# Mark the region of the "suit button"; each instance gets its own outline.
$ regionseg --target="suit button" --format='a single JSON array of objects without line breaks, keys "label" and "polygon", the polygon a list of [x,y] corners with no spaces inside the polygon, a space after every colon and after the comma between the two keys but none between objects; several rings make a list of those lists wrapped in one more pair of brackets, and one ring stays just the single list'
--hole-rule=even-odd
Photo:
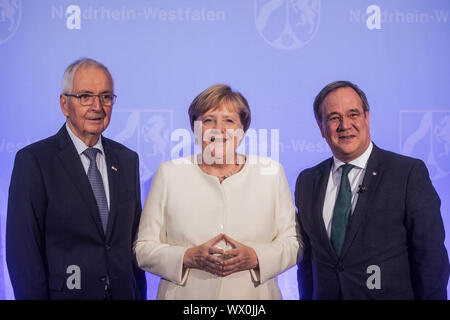
[{"label": "suit button", "polygon": [[345,269],[341,266],[337,266],[336,268],[338,272],[343,272],[344,270]]},{"label": "suit button", "polygon": [[107,245],[105,245],[105,248],[108,252],[111,248],[111,246]]},{"label": "suit button", "polygon": [[102,282],[106,282],[107,277],[105,276],[101,276],[99,280]]}]

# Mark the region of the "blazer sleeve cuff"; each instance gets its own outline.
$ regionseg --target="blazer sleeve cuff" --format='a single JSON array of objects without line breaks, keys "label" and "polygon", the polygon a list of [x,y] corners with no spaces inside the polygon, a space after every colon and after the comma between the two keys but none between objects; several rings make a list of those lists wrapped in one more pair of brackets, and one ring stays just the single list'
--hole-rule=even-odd
[{"label": "blazer sleeve cuff", "polygon": [[292,246],[287,249],[283,250],[280,245],[268,244],[262,244],[254,245],[253,248],[257,254],[259,266],[259,272],[252,270],[250,271],[252,275],[252,280],[258,280],[261,284],[272,278],[285,271],[296,264],[296,258],[298,247],[293,242]]},{"label": "blazer sleeve cuff", "polygon": [[182,286],[184,286],[186,283],[190,269],[191,268],[186,268],[183,273],[183,271],[182,270],[181,282],[179,284]]},{"label": "blazer sleeve cuff", "polygon": [[145,247],[141,247],[137,244],[136,249],[136,257],[140,268],[144,269],[146,271],[157,275],[167,280],[182,286],[186,281],[189,272],[187,269],[183,274],[183,261],[184,253],[188,249],[184,247],[165,245],[164,247],[152,250],[153,251],[161,251],[159,252],[146,253]]},{"label": "blazer sleeve cuff", "polygon": [[259,269],[250,269],[250,272],[253,283],[256,285],[260,284],[261,280],[260,282],[260,274]]}]

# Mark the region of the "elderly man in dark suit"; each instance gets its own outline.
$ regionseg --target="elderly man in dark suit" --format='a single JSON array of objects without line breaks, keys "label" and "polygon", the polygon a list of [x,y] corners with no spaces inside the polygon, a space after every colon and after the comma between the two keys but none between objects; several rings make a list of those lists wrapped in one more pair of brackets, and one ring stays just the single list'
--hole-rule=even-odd
[{"label": "elderly man in dark suit", "polygon": [[68,66],[63,77],[63,92],[60,96],[61,109],[66,118],[66,122],[56,135],[30,145],[19,151],[16,156],[9,192],[6,238],[6,255],[8,268],[16,299],[146,299],[146,285],[144,272],[138,269],[132,251],[141,210],[138,156],[135,152],[101,135],[109,124],[115,97],[112,76],[105,66],[93,59],[81,59]]},{"label": "elderly man in dark suit", "polygon": [[449,262],[444,243],[444,229],[440,211],[440,200],[430,180],[428,172],[422,161],[380,149],[371,141],[369,129],[369,106],[364,92],[348,81],[337,81],[326,86],[317,96],[314,103],[315,116],[321,132],[331,149],[334,156],[312,168],[304,170],[297,179],[295,197],[304,245],[304,256],[299,263],[298,274],[300,299],[447,299],[446,289],[449,273]]}]

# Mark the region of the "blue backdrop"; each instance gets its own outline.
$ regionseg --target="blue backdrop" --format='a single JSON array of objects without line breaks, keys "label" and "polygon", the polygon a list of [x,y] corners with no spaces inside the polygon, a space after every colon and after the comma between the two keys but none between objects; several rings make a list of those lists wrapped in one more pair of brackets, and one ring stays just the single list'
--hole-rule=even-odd
[{"label": "blue backdrop", "polygon": [[[187,110],[192,99],[205,88],[215,83],[226,83],[244,94],[249,101],[253,117],[251,129],[258,133],[268,132],[269,155],[283,163],[292,192],[298,172],[331,156],[330,150],[321,136],[314,119],[312,105],[314,97],[323,86],[331,81],[344,79],[357,83],[367,94],[371,108],[371,132],[373,140],[380,147],[425,160],[442,202],[441,209],[447,232],[450,228],[450,0],[436,0],[348,0],[344,1],[324,0],[177,0],[167,1],[145,0],[119,1],[55,0],[51,1],[13,0],[0,0],[0,279],[0,299],[14,299],[4,258],[4,244],[8,188],[15,154],[21,147],[54,134],[65,121],[59,107],[62,73],[68,64],[79,57],[91,57],[104,63],[112,72],[118,97],[107,136],[122,142],[139,153],[141,165],[142,201],[148,192],[152,176],[159,163],[179,155],[180,140],[172,133],[190,129]],[[295,267],[280,276],[279,283],[285,299],[298,299]],[[155,297],[158,278],[149,275],[149,299]],[[258,135],[260,143],[265,135]]]}]

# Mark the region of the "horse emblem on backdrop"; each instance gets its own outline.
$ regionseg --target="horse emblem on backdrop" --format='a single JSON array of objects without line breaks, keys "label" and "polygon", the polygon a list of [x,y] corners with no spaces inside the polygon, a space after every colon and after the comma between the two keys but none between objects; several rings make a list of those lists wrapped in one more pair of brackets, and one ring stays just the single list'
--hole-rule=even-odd
[{"label": "horse emblem on backdrop", "polygon": [[21,0],[0,0],[0,45],[4,43],[13,37],[18,28],[20,24],[21,18]]},{"label": "horse emblem on backdrop", "polygon": [[430,175],[433,180],[449,177],[450,173],[450,111],[442,110],[431,110],[427,111],[402,111],[400,117],[400,141],[402,154],[422,159],[424,160],[430,172]]},{"label": "horse emblem on backdrop", "polygon": [[115,110],[115,116],[108,129],[109,133],[107,135],[116,141],[125,145],[138,153],[140,162],[140,179],[142,184],[149,182],[161,162],[169,160],[170,156],[170,134],[172,130],[172,110],[133,109],[135,110]]},{"label": "horse emblem on backdrop", "polygon": [[320,23],[320,0],[255,0],[254,7],[254,17],[256,27],[261,37],[270,45],[278,49],[287,50],[292,50],[300,48],[304,46],[314,38],[317,33]]}]

